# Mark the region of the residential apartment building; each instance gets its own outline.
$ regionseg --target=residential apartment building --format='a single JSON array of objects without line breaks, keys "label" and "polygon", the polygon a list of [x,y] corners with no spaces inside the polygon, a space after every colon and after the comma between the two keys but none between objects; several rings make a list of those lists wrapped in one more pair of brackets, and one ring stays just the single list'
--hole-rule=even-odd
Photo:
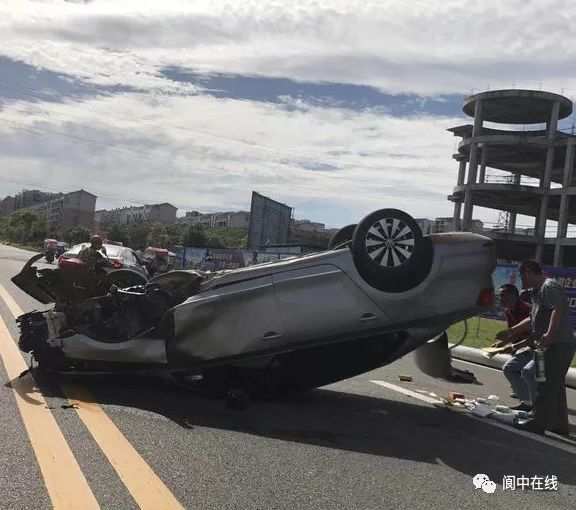
[{"label": "residential apartment building", "polygon": [[0,216],[8,216],[16,210],[15,205],[16,205],[16,201],[15,197],[11,196],[6,196],[4,199],[0,200]]},{"label": "residential apartment building", "polygon": [[57,237],[62,237],[62,235],[77,225],[82,226],[90,230],[94,229],[94,215],[96,200],[96,196],[84,190],[73,191],[75,192],[51,194],[50,199],[44,202],[33,204],[22,209],[36,211],[46,213],[47,221],[48,233]]},{"label": "residential apartment building", "polygon": [[300,230],[308,232],[325,232],[325,224],[317,222],[313,222],[309,220],[295,220],[292,224],[293,227]]},{"label": "residential apartment building", "polygon": [[122,225],[126,225],[143,221],[150,221],[171,224],[176,222],[176,216],[177,208],[171,204],[166,203],[137,206],[124,207],[111,210],[99,210],[94,212],[94,220],[98,226],[104,222]]},{"label": "residential apartment building", "polygon": [[186,214],[183,218],[179,218],[178,222],[182,224],[193,225],[199,225],[208,228],[224,227],[231,228],[248,228],[249,224],[250,213],[245,211],[225,212],[203,214],[196,211],[186,213]]},{"label": "residential apartment building", "polygon": [[35,205],[42,204],[58,194],[46,192],[38,190],[23,190],[13,197],[11,196],[7,196],[2,200],[0,202],[0,216],[8,216],[13,212],[20,209],[25,209]]}]

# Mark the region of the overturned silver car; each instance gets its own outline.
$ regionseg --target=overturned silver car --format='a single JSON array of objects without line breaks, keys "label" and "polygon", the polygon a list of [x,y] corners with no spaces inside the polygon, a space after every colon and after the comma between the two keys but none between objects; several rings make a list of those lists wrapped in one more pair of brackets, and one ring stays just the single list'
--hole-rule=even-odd
[{"label": "overturned silver car", "polygon": [[395,209],[384,209],[371,213],[355,226],[346,227],[335,235],[327,251],[292,259],[213,274],[196,271],[174,271],[157,276],[144,284],[125,287],[111,285],[104,295],[75,299],[67,298],[76,284],[64,284],[52,273],[39,272],[29,263],[12,281],[43,303],[56,303],[50,311],[27,313],[18,318],[21,333],[19,345],[23,351],[33,353],[40,369],[61,373],[94,373],[162,369],[181,381],[193,380],[217,393],[240,387],[250,394],[272,394],[323,386],[385,365],[410,352],[447,329],[452,324],[487,310],[495,302],[491,276],[496,263],[492,240],[472,233],[452,233],[423,236],[417,223],[407,214]]}]

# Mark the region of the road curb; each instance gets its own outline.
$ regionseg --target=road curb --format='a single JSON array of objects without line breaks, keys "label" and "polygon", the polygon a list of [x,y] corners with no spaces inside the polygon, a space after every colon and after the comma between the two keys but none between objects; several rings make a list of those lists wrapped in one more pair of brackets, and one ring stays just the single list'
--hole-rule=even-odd
[{"label": "road curb", "polygon": [[[482,350],[465,346],[458,346],[454,347],[453,344],[449,344],[451,356],[456,359],[473,363],[501,370],[504,364],[510,359],[510,355],[502,354],[498,354],[491,358],[487,358]],[[569,368],[565,381],[566,386],[575,389],[576,387],[576,368]]]}]

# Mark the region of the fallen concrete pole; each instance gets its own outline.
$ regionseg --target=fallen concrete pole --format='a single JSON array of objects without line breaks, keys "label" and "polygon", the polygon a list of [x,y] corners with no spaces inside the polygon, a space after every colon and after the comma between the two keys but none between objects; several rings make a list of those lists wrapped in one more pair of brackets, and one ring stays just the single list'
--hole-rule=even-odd
[{"label": "fallen concrete pole", "polygon": [[[511,355],[503,354],[498,354],[490,358],[489,358],[484,355],[484,351],[474,348],[460,345],[455,347],[449,343],[450,350],[452,358],[490,367],[501,370],[503,366],[509,359]],[[576,368],[570,368],[566,376],[565,382],[566,386],[575,389],[576,387]]]}]

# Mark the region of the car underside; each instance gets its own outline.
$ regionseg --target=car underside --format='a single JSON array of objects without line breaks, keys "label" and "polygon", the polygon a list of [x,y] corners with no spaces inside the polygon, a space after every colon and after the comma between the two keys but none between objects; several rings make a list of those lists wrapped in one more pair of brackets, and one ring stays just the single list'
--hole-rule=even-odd
[{"label": "car underside", "polygon": [[[380,367],[420,347],[429,340],[443,333],[450,325],[486,310],[494,302],[491,275],[495,265],[494,244],[485,237],[465,233],[422,236],[405,213],[389,209],[370,214],[344,241],[324,252],[232,271],[206,273],[199,271],[172,271],[135,285],[127,273],[118,272],[94,287],[58,275],[56,270],[36,270],[30,261],[12,281],[42,303],[56,303],[50,311],[26,313],[19,318],[21,351],[32,353],[40,369],[61,374],[83,374],[156,371],[166,373],[178,381],[221,394],[232,388],[242,388],[251,395],[276,394],[321,386]],[[401,240],[395,252],[394,238]]]}]

